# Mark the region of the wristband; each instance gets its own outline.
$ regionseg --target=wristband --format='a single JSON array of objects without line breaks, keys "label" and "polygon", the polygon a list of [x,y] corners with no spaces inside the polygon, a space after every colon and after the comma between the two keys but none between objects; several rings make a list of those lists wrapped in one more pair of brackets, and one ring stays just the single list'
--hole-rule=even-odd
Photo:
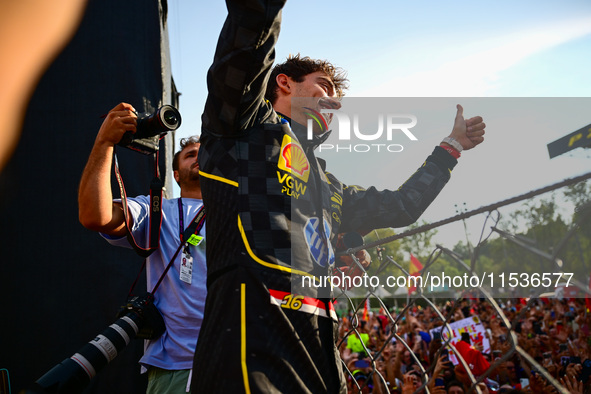
[{"label": "wristband", "polygon": [[450,146],[445,146],[442,144],[439,146],[444,149],[452,156],[456,159],[458,159],[461,155],[461,153],[452,147]]},{"label": "wristband", "polygon": [[452,137],[446,137],[441,141],[448,144],[458,151],[458,153],[462,152],[463,148],[463,147],[457,140]]}]

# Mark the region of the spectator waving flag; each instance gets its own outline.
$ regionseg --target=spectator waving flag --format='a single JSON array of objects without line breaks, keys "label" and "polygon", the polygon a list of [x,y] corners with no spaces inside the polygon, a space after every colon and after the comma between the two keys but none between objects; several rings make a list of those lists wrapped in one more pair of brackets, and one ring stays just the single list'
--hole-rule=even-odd
[{"label": "spectator waving flag", "polygon": [[[410,263],[409,272],[410,276],[416,276],[414,277],[420,276],[420,272],[423,268],[423,266],[421,262],[411,253],[410,258]],[[408,294],[412,294],[416,289],[416,283],[414,280],[412,281],[409,280]]]},{"label": "spectator waving flag", "polygon": [[[476,376],[483,375],[490,366],[489,362],[485,359],[481,352],[466,342],[461,340],[452,345],[458,350],[458,351],[470,369],[472,373]],[[465,370],[461,363],[459,369]]]}]

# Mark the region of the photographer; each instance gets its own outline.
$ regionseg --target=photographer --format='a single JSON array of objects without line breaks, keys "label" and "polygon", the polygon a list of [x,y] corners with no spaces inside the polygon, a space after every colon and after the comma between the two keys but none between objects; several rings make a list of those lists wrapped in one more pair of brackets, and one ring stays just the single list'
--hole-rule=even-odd
[{"label": "photographer", "polygon": [[[187,244],[178,255],[156,292],[154,303],[164,318],[166,330],[160,337],[146,342],[144,355],[140,361],[143,372],[148,371],[148,393],[188,393],[194,352],[201,325],[206,294],[205,246],[203,242],[196,246]],[[135,133],[137,124],[137,113],[130,104],[120,103],[108,113],[99,131],[81,179],[79,191],[79,218],[84,227],[99,232],[110,243],[117,246],[131,247],[126,237],[128,232],[121,203],[113,198],[111,188],[111,170],[113,159],[114,147],[128,131]],[[181,198],[161,201],[162,221],[160,232],[160,247],[146,259],[147,290],[152,291],[179,246],[183,231],[192,222],[202,205],[197,159],[200,143],[196,137],[181,140],[181,150],[174,157],[173,163],[174,177],[181,189]],[[150,228],[150,196],[139,196],[127,199],[130,215],[130,228],[139,247],[147,247]],[[199,230],[199,235],[205,235],[204,227]]]}]

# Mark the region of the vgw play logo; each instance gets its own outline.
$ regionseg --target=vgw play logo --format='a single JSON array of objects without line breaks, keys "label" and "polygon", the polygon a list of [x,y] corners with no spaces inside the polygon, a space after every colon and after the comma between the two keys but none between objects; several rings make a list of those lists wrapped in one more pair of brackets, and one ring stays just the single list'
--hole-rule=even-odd
[{"label": "vgw play logo", "polygon": [[419,139],[409,130],[417,125],[417,116],[410,114],[377,114],[377,130],[375,130],[375,120],[373,124],[374,129],[369,131],[369,126],[365,126],[364,131],[360,126],[362,118],[367,124],[369,116],[361,118],[359,114],[350,115],[340,110],[330,109],[321,109],[317,111],[311,108],[305,107],[307,118],[307,140],[312,140],[314,134],[322,134],[328,130],[327,117],[332,120],[331,124],[335,125],[336,120],[338,143],[324,143],[319,145],[318,151],[349,152],[363,153],[368,152],[389,152],[393,153],[402,152],[404,148],[400,143],[392,143],[394,137],[403,135],[413,142]]}]

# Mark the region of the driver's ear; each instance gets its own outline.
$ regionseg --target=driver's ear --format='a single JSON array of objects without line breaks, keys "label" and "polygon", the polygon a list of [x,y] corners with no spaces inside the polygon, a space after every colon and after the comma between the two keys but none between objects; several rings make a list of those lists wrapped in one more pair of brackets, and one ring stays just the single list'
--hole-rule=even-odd
[{"label": "driver's ear", "polygon": [[278,74],[276,77],[277,86],[278,88],[283,94],[288,95],[291,93],[292,89],[292,80],[285,74]]}]

